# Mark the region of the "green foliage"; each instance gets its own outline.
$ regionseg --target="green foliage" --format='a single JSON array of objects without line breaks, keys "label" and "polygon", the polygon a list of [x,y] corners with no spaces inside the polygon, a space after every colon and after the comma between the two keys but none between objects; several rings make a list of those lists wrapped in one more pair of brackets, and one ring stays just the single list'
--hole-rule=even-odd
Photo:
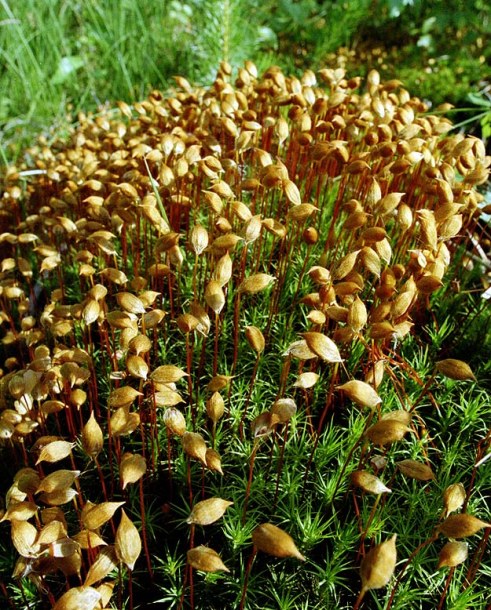
[{"label": "green foliage", "polygon": [[357,32],[365,22],[370,5],[370,0],[357,0],[353,2],[344,2],[340,0],[332,0],[321,2],[317,2],[313,0],[301,0],[297,2],[290,2],[286,0],[271,4],[270,9],[271,14],[270,23],[279,40],[279,49],[285,59],[295,65],[305,67],[313,61],[320,64],[328,53],[335,52],[339,47],[348,45],[356,38]]},{"label": "green foliage", "polygon": [[292,69],[321,66],[340,46],[355,51],[356,72],[363,72],[363,66],[375,67],[391,78],[402,78],[413,92],[436,103],[447,101],[462,104],[469,91],[480,91],[490,76],[490,11],[488,3],[481,0],[425,3],[405,0],[358,0],[354,2],[301,0],[296,2],[260,2],[256,0],[194,0],[139,3],[129,0],[122,2],[78,2],[27,0],[15,3],[10,0],[0,0],[0,55],[5,68],[0,76],[1,89],[8,92],[0,102],[0,151],[5,160],[16,157],[23,143],[36,132],[61,128],[67,125],[67,109],[74,114],[116,99],[132,101],[142,98],[150,88],[172,86],[172,75],[181,74],[196,82],[210,83],[221,60],[229,61],[235,69],[247,59],[255,61],[260,70],[273,63]]},{"label": "green foliage", "polygon": [[470,117],[480,122],[481,127],[482,137],[487,140],[491,137],[491,97],[487,89],[476,93],[472,92],[468,93],[467,98],[470,102],[476,106],[476,117]]},{"label": "green foliage", "polygon": [[248,59],[254,61],[261,61],[258,51],[265,47],[273,47],[276,41],[274,33],[265,23],[264,4],[258,0],[209,0],[205,2],[198,0],[188,0],[188,3],[180,3],[180,10],[189,14],[188,25],[192,42],[190,51],[192,55],[189,74],[194,80],[210,82],[215,75],[217,65],[222,61],[229,62],[234,69],[240,66]]}]

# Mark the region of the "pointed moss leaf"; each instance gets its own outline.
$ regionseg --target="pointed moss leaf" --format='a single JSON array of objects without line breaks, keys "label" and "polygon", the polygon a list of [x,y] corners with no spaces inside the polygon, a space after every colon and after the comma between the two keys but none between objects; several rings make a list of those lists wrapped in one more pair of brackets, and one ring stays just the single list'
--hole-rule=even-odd
[{"label": "pointed moss leaf", "polygon": [[456,483],[448,486],[445,490],[443,494],[443,500],[445,508],[444,515],[447,516],[451,513],[461,508],[465,502],[466,496],[466,492],[465,488],[462,483]]},{"label": "pointed moss leaf", "polygon": [[61,596],[52,608],[52,610],[93,610],[99,606],[99,602],[101,598],[101,594],[94,588],[85,585],[81,587],[73,587]]},{"label": "pointed moss leaf", "polygon": [[365,382],[357,380],[352,380],[336,387],[341,390],[355,403],[362,407],[374,408],[381,403],[381,398],[373,388],[372,386]]},{"label": "pointed moss leaf", "polygon": [[464,562],[468,556],[468,546],[467,542],[461,541],[450,541],[445,544],[439,552],[438,559],[437,569],[444,567],[454,567]]},{"label": "pointed moss leaf", "polygon": [[155,382],[165,384],[174,383],[178,381],[184,377],[188,375],[185,371],[178,367],[173,365],[163,365],[156,368],[150,375],[150,379]]},{"label": "pointed moss leaf", "polygon": [[57,462],[69,456],[74,445],[74,444],[67,441],[60,440],[56,440],[44,446],[39,455],[39,457],[36,463],[37,464],[44,461],[52,463]]},{"label": "pointed moss leaf", "polygon": [[269,286],[274,282],[276,278],[268,274],[262,273],[258,273],[248,277],[243,280],[238,289],[239,293],[255,294],[265,289]]},{"label": "pointed moss leaf", "polygon": [[208,525],[213,523],[222,517],[228,507],[234,503],[217,497],[213,497],[199,502],[195,504],[187,520],[188,524]]},{"label": "pointed moss leaf", "polygon": [[395,544],[397,535],[395,533],[390,539],[374,547],[366,554],[361,563],[360,572],[362,583],[361,598],[367,590],[382,588],[387,585],[394,572],[397,557]]},{"label": "pointed moss leaf", "polygon": [[370,493],[377,495],[384,493],[389,493],[392,491],[387,487],[386,487],[380,479],[367,471],[354,471],[351,476],[352,484],[364,491]]},{"label": "pointed moss leaf", "polygon": [[187,563],[197,570],[208,572],[213,572],[222,571],[229,572],[229,569],[225,565],[217,552],[210,548],[202,545],[191,549],[187,553]]},{"label": "pointed moss leaf", "polygon": [[95,560],[88,570],[84,585],[89,586],[103,579],[117,567],[118,560],[114,546],[106,546],[100,550]]},{"label": "pointed moss leaf", "polygon": [[129,570],[133,570],[136,561],[141,553],[142,547],[142,542],[138,530],[132,521],[127,516],[124,510],[122,508],[120,523],[116,532],[115,543],[115,549],[118,559],[126,565]]},{"label": "pointed moss leaf", "polygon": [[23,521],[11,520],[11,537],[13,545],[19,554],[23,557],[32,557],[36,555],[39,545],[35,544],[38,532],[35,526],[27,521]]},{"label": "pointed moss leaf", "polygon": [[455,359],[447,359],[436,362],[436,370],[445,376],[455,380],[474,380],[476,379],[469,365],[462,361]]},{"label": "pointed moss leaf", "polygon": [[405,476],[421,481],[427,481],[435,479],[435,476],[431,468],[427,465],[423,463],[419,462],[415,460],[407,459],[396,463],[399,469]]},{"label": "pointed moss leaf", "polygon": [[312,332],[301,333],[306,342],[309,349],[324,361],[331,363],[342,362],[342,360],[337,346],[332,340],[322,333],[312,331]]},{"label": "pointed moss leaf", "polygon": [[442,524],[436,530],[445,537],[458,539],[474,535],[483,528],[487,528],[491,527],[491,523],[483,521],[469,514],[462,513],[448,516]]},{"label": "pointed moss leaf", "polygon": [[409,427],[403,423],[397,420],[387,419],[382,419],[368,429],[365,434],[368,439],[376,445],[383,446],[388,445],[394,442],[402,440],[407,432],[412,431]]},{"label": "pointed moss leaf", "polygon": [[89,530],[96,530],[112,518],[118,508],[122,506],[125,502],[101,502],[103,503],[92,505],[86,504],[82,512],[82,522],[85,528]]},{"label": "pointed moss leaf", "polygon": [[48,475],[41,481],[36,493],[42,492],[51,493],[57,491],[64,491],[69,488],[80,474],[80,471],[66,470],[62,469],[54,472]]},{"label": "pointed moss leaf", "polygon": [[103,433],[101,428],[97,421],[96,421],[94,412],[92,412],[87,422],[83,428],[81,437],[83,449],[90,457],[94,458],[98,456],[103,447]]},{"label": "pointed moss leaf", "polygon": [[139,454],[124,453],[121,459],[119,471],[122,489],[125,489],[128,484],[137,482],[142,478],[146,471],[146,461],[144,457]]},{"label": "pointed moss leaf", "polygon": [[264,523],[257,526],[252,533],[252,541],[257,550],[278,557],[293,557],[305,562],[305,557],[300,553],[290,535],[278,527],[270,523]]}]

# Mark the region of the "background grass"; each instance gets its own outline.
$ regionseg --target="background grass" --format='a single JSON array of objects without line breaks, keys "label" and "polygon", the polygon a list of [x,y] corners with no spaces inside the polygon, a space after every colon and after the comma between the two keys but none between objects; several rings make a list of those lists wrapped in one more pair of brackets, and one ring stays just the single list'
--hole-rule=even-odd
[{"label": "background grass", "polygon": [[490,128],[489,91],[491,48],[491,17],[489,4],[480,0],[424,3],[419,0],[367,0],[315,2],[311,0],[270,2],[227,0],[202,0],[141,2],[136,0],[23,0],[19,2],[0,0],[0,86],[3,93],[0,102],[0,150],[4,161],[15,159],[23,146],[39,134],[61,129],[81,111],[87,111],[119,99],[131,102],[142,98],[153,87],[166,89],[174,84],[171,76],[181,74],[193,82],[210,84],[220,60],[228,60],[235,69],[247,59],[254,61],[261,70],[274,62],[289,71],[340,64],[359,75],[375,67],[386,78],[401,78],[412,92],[436,103],[448,101],[468,110],[458,119],[470,118],[488,134]]}]

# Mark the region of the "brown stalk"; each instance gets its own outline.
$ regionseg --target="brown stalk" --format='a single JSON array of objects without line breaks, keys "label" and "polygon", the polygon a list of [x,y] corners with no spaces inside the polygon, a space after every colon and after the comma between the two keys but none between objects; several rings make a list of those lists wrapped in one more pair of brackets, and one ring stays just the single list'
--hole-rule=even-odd
[{"label": "brown stalk", "polygon": [[[234,375],[238,361],[239,341],[240,310],[240,306],[241,294],[239,291],[236,291],[234,303],[233,328],[233,358],[231,370],[231,375]],[[216,375],[217,369],[214,369],[214,375]],[[246,249],[243,251],[246,252]]]},{"label": "brown stalk", "polygon": [[192,487],[191,466],[191,462],[190,458],[187,454],[186,456],[187,468],[187,481],[189,500],[189,505],[192,506],[193,504],[193,498],[194,496]]},{"label": "brown stalk", "polygon": [[133,571],[129,569],[128,582],[128,588],[129,606],[130,610],[133,610],[134,606],[133,601]]},{"label": "brown stalk", "polygon": [[[272,510],[274,511],[276,507],[278,499],[280,479],[284,461],[284,457],[285,449],[288,437],[289,429],[289,422],[287,422],[285,426],[283,437],[283,442],[281,447],[278,465],[277,472],[275,491],[273,502]],[[276,440],[276,434],[275,437]]]},{"label": "brown stalk", "polygon": [[9,594],[6,586],[2,579],[1,581],[0,579],[0,592],[1,590],[3,596],[9,605],[9,607],[15,610],[16,608],[15,604],[11,598]]},{"label": "brown stalk", "polygon": [[259,439],[255,439],[254,442],[252,451],[249,460],[249,472],[247,484],[244,497],[244,502],[242,518],[242,524],[245,524],[246,520],[247,510],[248,504],[252,483],[254,467],[254,463],[259,445]]},{"label": "brown stalk", "polygon": [[195,428],[196,416],[196,405],[193,401],[193,395],[192,370],[194,340],[192,344],[190,338],[190,333],[186,333],[185,337],[186,345],[186,365],[188,389],[189,400],[191,404],[191,413],[192,419],[193,429]]},{"label": "brown stalk", "polygon": [[[157,406],[155,396],[155,392],[152,392],[150,399],[150,407],[147,413],[148,414],[149,432],[149,446],[151,461],[151,469],[154,473],[156,469],[156,459],[160,460],[161,449],[158,437]],[[139,406],[140,414],[142,410],[144,385],[142,379],[138,390],[143,393],[139,398]]]},{"label": "brown stalk", "polygon": [[[244,422],[247,415],[248,408],[254,387],[255,381],[256,381],[257,373],[261,356],[261,353],[258,353],[255,361],[254,366],[249,384],[248,392],[246,398],[243,409],[242,415],[240,420],[238,429],[239,435],[242,441],[244,438]],[[229,392],[229,400],[230,398],[230,390]],[[231,390],[231,383],[230,388]]]},{"label": "brown stalk", "polygon": [[[238,360],[239,334],[240,308],[240,304],[241,292],[236,291],[234,303],[233,328],[233,346],[234,344],[233,358],[231,370],[231,374],[234,376]],[[245,276],[248,251],[248,249],[245,245],[241,253],[239,272],[237,280],[237,285],[241,284]],[[262,233],[259,237],[258,242],[262,237]]]},{"label": "brown stalk", "polygon": [[[369,427],[373,418],[375,411],[371,410],[359,439],[355,443],[351,449],[340,471],[333,494],[333,499],[334,499],[343,479],[346,469],[355,451],[363,440],[366,431]],[[316,441],[319,436],[317,434]],[[304,484],[304,491],[305,489],[305,482]]]},{"label": "brown stalk", "polygon": [[445,602],[449,587],[455,571],[455,567],[454,566],[450,568],[448,575],[446,579],[444,588],[441,595],[437,610],[443,610]]},{"label": "brown stalk", "polygon": [[244,576],[242,592],[239,608],[239,610],[244,610],[247,593],[247,589],[250,572],[256,555],[258,551],[254,545],[247,564],[246,569]]},{"label": "brown stalk", "polygon": [[276,399],[279,399],[285,393],[288,376],[290,370],[292,357],[289,353],[282,367],[277,395],[276,394]]},{"label": "brown stalk", "polygon": [[[193,572],[193,568],[189,565],[189,584],[190,588],[189,601],[191,610],[194,610],[194,587]],[[190,527],[190,532],[189,549],[194,548],[194,542],[195,526],[193,522]]]},{"label": "brown stalk", "polygon": [[101,484],[101,488],[103,493],[104,500],[108,502],[109,498],[107,491],[104,474],[101,467],[99,462],[97,456],[94,456],[94,462],[96,466],[98,473],[99,479]]},{"label": "brown stalk", "polygon": [[139,482],[139,496],[140,506],[141,528],[142,541],[147,565],[148,572],[150,576],[151,581],[153,581],[153,572],[151,560],[151,556],[149,550],[147,536],[146,521],[145,510],[144,493],[143,478],[141,478]]},{"label": "brown stalk", "polygon": [[385,610],[389,610],[392,606],[397,589],[403,577],[406,570],[417,553],[424,548],[438,539],[438,533],[436,533],[416,547],[410,555],[404,564],[398,575],[395,583],[392,589],[390,597]]},{"label": "brown stalk", "polygon": [[364,543],[366,539],[370,526],[375,516],[376,510],[380,501],[382,494],[377,494],[369,516],[365,525],[362,529],[359,550],[357,555],[357,559],[359,559],[360,555],[363,554],[364,548]]},{"label": "brown stalk", "polygon": [[[311,250],[309,250],[304,260],[302,267],[300,271],[299,277],[295,291],[291,301],[292,304],[288,323],[285,326],[285,334],[287,331],[287,329],[291,328],[291,324],[294,313],[294,308],[297,301],[298,294],[300,293],[302,283],[304,279],[307,266],[310,260]],[[277,301],[275,305],[274,309],[272,308],[268,322],[268,329],[269,329],[272,316],[273,312],[277,310],[279,300],[281,292],[278,285],[277,293]],[[296,243],[292,247],[294,251],[296,244]]]},{"label": "brown stalk", "polygon": [[[213,364],[213,376],[216,376],[218,372],[219,350],[220,321],[220,314],[215,312],[215,328],[214,341]],[[237,300],[239,297],[238,292],[237,294]]]},{"label": "brown stalk", "polygon": [[[108,462],[110,470],[110,497],[113,497],[114,494],[115,482],[113,464],[113,453],[114,451],[113,446],[114,440],[111,431],[111,413],[109,407],[107,410],[108,444]],[[117,461],[119,462],[119,458]]]}]

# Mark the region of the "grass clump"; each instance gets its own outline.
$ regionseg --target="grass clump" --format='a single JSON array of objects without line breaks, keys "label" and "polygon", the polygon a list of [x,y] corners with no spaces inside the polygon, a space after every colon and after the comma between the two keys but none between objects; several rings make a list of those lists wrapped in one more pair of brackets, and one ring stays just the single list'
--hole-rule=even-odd
[{"label": "grass clump", "polygon": [[[0,222],[3,369],[0,418],[4,460],[9,466],[2,530],[16,551],[16,566],[4,565],[2,592],[7,603],[51,604],[55,608],[97,607],[230,608],[421,607],[429,601],[440,609],[460,595],[475,600],[490,583],[483,559],[490,529],[484,493],[490,440],[485,407],[473,370],[462,360],[428,346],[444,344],[450,325],[437,326],[431,315],[432,295],[446,287],[458,271],[451,263],[477,225],[482,197],[475,188],[487,179],[489,160],[480,139],[449,133],[451,122],[433,114],[396,81],[383,82],[374,70],[365,82],[338,69],[290,77],[274,66],[261,75],[250,61],[234,75],[225,61],[210,88],[195,88],[181,76],[169,96],[155,89],[145,101],[81,116],[66,139],[29,148],[22,163],[5,171]],[[468,558],[437,571],[443,538],[469,539]]]}]

